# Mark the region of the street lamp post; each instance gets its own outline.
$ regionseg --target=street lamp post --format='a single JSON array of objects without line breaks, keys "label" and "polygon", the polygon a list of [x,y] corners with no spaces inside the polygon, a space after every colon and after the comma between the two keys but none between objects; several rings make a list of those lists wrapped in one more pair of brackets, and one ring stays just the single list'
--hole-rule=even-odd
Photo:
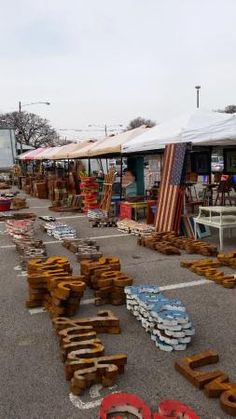
[{"label": "street lamp post", "polygon": [[20,125],[19,136],[20,146],[20,150],[22,154],[22,137],[23,139],[21,126],[22,120],[22,116],[21,118],[22,112],[22,107],[34,105],[41,104],[50,105],[50,102],[46,101],[41,101],[33,102],[25,104],[22,105],[21,101],[19,101],[18,104],[19,119]]},{"label": "street lamp post", "polygon": [[195,88],[197,92],[197,108],[199,108],[200,102],[200,90],[201,86],[200,85],[196,85],[198,86],[195,86]]}]

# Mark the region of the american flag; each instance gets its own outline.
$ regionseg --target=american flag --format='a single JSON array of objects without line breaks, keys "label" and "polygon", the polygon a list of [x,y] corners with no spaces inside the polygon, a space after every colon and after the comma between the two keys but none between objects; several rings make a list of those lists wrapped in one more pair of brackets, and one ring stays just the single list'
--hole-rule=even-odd
[{"label": "american flag", "polygon": [[160,191],[157,204],[157,213],[155,227],[157,232],[161,232],[174,231],[178,233],[183,208],[185,189],[184,185],[185,171],[185,159],[187,147],[187,143],[183,143],[179,144],[170,144],[165,147],[163,169],[161,178]]}]

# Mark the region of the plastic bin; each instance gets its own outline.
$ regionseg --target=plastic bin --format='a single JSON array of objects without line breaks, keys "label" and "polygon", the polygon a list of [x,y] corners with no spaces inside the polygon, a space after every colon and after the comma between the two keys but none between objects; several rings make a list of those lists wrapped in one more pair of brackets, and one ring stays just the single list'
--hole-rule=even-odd
[{"label": "plastic bin", "polygon": [[11,200],[6,198],[0,198],[0,211],[9,211],[11,206]]}]

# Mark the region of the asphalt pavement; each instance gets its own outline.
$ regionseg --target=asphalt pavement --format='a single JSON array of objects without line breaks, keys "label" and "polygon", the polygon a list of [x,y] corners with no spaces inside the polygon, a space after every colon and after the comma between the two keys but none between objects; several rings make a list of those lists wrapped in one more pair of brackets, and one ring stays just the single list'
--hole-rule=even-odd
[{"label": "asphalt pavement", "polygon": [[[5,233],[5,224],[0,222],[0,250],[1,276],[0,311],[1,333],[0,352],[2,362],[0,380],[1,401],[0,406],[0,419],[94,419],[98,417],[98,405],[101,397],[114,391],[122,391],[134,393],[142,397],[154,411],[163,399],[176,399],[192,407],[201,419],[230,419],[221,409],[219,399],[207,399],[202,391],[196,389],[174,369],[175,359],[211,349],[218,351],[220,358],[217,368],[228,374],[231,382],[236,381],[236,370],[235,347],[236,341],[235,328],[236,316],[235,303],[236,289],[226,289],[210,281],[205,284],[194,286],[188,286],[190,282],[200,278],[193,273],[180,267],[180,260],[198,258],[198,255],[166,256],[151,250],[138,246],[136,236],[122,234],[115,228],[91,228],[85,216],[70,213],[56,214],[48,211],[49,201],[27,197],[29,209],[39,215],[53,215],[59,217],[66,217],[63,221],[77,228],[79,238],[95,237],[104,255],[114,255],[120,257],[122,270],[133,276],[135,284],[155,284],[161,286],[176,285],[175,289],[163,291],[165,295],[183,300],[197,333],[185,352],[161,352],[154,344],[136,319],[122,306],[115,307],[107,305],[98,308],[92,303],[81,305],[77,316],[85,316],[94,315],[100,309],[110,309],[119,317],[122,330],[120,335],[100,335],[108,354],[123,352],[128,354],[128,361],[124,375],[120,376],[115,386],[110,389],[101,389],[99,385],[79,397],[72,396],[69,391],[69,385],[64,376],[64,368],[60,356],[58,341],[52,326],[51,320],[46,312],[31,314],[25,306],[27,295],[26,277],[19,268],[19,257],[9,236]],[[42,237],[46,244],[48,255],[65,255],[69,257],[75,273],[79,273],[79,266],[75,256],[52,238],[46,235],[39,227],[40,221],[37,221],[36,237]],[[235,239],[226,239],[226,249],[234,249]],[[92,290],[86,290],[84,300],[94,297]],[[213,235],[209,241],[217,242],[217,236]],[[178,288],[179,283],[185,283],[184,288]]]}]

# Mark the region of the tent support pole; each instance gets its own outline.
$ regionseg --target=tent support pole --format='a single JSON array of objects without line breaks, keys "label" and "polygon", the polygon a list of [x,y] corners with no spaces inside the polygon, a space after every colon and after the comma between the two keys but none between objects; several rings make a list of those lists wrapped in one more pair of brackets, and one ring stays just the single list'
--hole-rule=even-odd
[{"label": "tent support pole", "polygon": [[210,150],[210,170],[209,183],[211,184],[213,179],[212,178],[211,162],[212,160],[212,151],[213,149],[211,145]]},{"label": "tent support pole", "polygon": [[123,156],[121,156],[120,169],[120,202],[122,199],[122,186],[123,170]]},{"label": "tent support pole", "polygon": [[89,157],[88,160],[88,175],[91,176],[91,162]]},{"label": "tent support pole", "polygon": [[102,162],[102,158],[100,158],[100,162],[101,170],[104,176],[104,171]]}]

